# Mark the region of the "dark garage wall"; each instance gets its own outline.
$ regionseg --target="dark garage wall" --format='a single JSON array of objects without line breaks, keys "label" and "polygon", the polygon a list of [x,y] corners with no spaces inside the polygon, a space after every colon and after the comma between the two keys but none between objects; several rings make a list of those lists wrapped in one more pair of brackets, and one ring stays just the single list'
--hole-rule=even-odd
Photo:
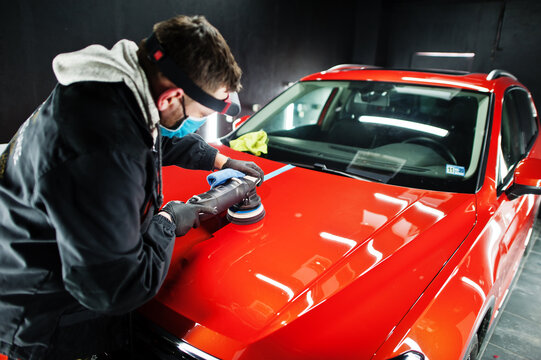
[{"label": "dark garage wall", "polygon": [[387,1],[383,3],[379,41],[376,63],[387,67],[406,68],[410,67],[413,53],[419,51],[474,52],[475,56],[471,71],[488,72],[495,68],[505,69],[518,77],[521,82],[531,90],[538,108],[541,109],[541,37],[541,0],[457,1],[424,1]]},{"label": "dark garage wall", "polygon": [[177,14],[203,14],[223,33],[244,73],[243,80],[244,89],[240,95],[242,103],[249,109],[251,104],[266,102],[280,91],[289,82],[297,80],[300,76],[327,68],[338,63],[350,62],[352,51],[355,0],[336,0],[331,9],[325,2],[313,1],[231,0],[139,0],[135,1],[115,0],[92,0],[88,1],[66,0],[17,0],[4,1],[0,15],[0,143],[7,142],[26,118],[47,96],[56,83],[51,68],[51,60],[58,53],[77,50],[91,44],[96,43],[111,47],[118,39],[125,38],[137,41],[149,35],[154,23]]},{"label": "dark garage wall", "polygon": [[455,51],[476,53],[471,70],[487,72],[494,68],[503,68],[515,74],[532,92],[537,101],[537,107],[541,109],[541,0],[343,0],[329,1],[241,0],[88,0],[19,0],[4,2],[0,16],[0,143],[7,142],[30,113],[49,94],[55,83],[50,63],[57,53],[76,50],[93,43],[99,43],[109,47],[122,37],[137,41],[149,35],[152,24],[175,14],[203,14],[223,33],[244,72],[243,81],[244,89],[240,95],[247,114],[252,104],[264,104],[291,82],[306,74],[324,69],[336,64],[353,62],[403,68],[410,67],[413,53],[417,51]]}]

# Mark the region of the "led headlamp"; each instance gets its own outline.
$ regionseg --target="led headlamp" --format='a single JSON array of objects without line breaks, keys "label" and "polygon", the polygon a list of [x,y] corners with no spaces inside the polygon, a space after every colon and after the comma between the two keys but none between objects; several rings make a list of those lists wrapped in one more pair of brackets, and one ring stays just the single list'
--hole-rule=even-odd
[{"label": "led headlamp", "polygon": [[149,60],[157,66],[163,74],[186,93],[190,97],[202,105],[219,113],[231,116],[237,116],[240,112],[240,101],[236,92],[231,92],[228,97],[224,100],[217,99],[206,92],[194,83],[176,64],[172,58],[168,56],[156,37],[155,33],[153,33],[146,41],[146,48]]}]

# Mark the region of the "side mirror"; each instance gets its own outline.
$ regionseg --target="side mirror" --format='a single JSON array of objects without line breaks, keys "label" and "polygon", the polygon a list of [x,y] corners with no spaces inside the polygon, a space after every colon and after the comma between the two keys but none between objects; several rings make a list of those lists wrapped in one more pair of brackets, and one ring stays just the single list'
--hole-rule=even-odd
[{"label": "side mirror", "polygon": [[513,183],[506,191],[507,196],[511,200],[523,195],[530,194],[541,194],[541,159],[533,158],[527,158],[519,162],[514,172],[514,179]]},{"label": "side mirror", "polygon": [[246,115],[242,117],[235,120],[232,125],[232,129],[235,130],[243,124],[250,116],[251,115]]}]

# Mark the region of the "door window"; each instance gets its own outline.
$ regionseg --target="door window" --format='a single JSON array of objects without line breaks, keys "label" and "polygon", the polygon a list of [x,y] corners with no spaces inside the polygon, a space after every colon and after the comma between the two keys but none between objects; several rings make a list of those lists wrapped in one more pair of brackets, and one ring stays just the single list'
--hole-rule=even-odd
[{"label": "door window", "polygon": [[499,151],[498,166],[498,182],[499,186],[506,184],[511,180],[512,172],[515,166],[526,154],[537,135],[537,125],[535,112],[530,98],[527,92],[520,88],[516,88],[507,92],[504,98],[502,110],[501,133],[501,139]]}]

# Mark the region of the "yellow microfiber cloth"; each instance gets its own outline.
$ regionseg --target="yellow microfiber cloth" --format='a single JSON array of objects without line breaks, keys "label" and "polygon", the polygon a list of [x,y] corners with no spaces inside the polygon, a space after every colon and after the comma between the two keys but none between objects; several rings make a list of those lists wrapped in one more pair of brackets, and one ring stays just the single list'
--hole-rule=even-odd
[{"label": "yellow microfiber cloth", "polygon": [[239,137],[239,138],[230,141],[230,147],[235,150],[240,151],[248,151],[257,156],[260,156],[263,152],[263,154],[267,154],[267,144],[268,140],[267,133],[261,129],[260,131],[248,133]]}]

